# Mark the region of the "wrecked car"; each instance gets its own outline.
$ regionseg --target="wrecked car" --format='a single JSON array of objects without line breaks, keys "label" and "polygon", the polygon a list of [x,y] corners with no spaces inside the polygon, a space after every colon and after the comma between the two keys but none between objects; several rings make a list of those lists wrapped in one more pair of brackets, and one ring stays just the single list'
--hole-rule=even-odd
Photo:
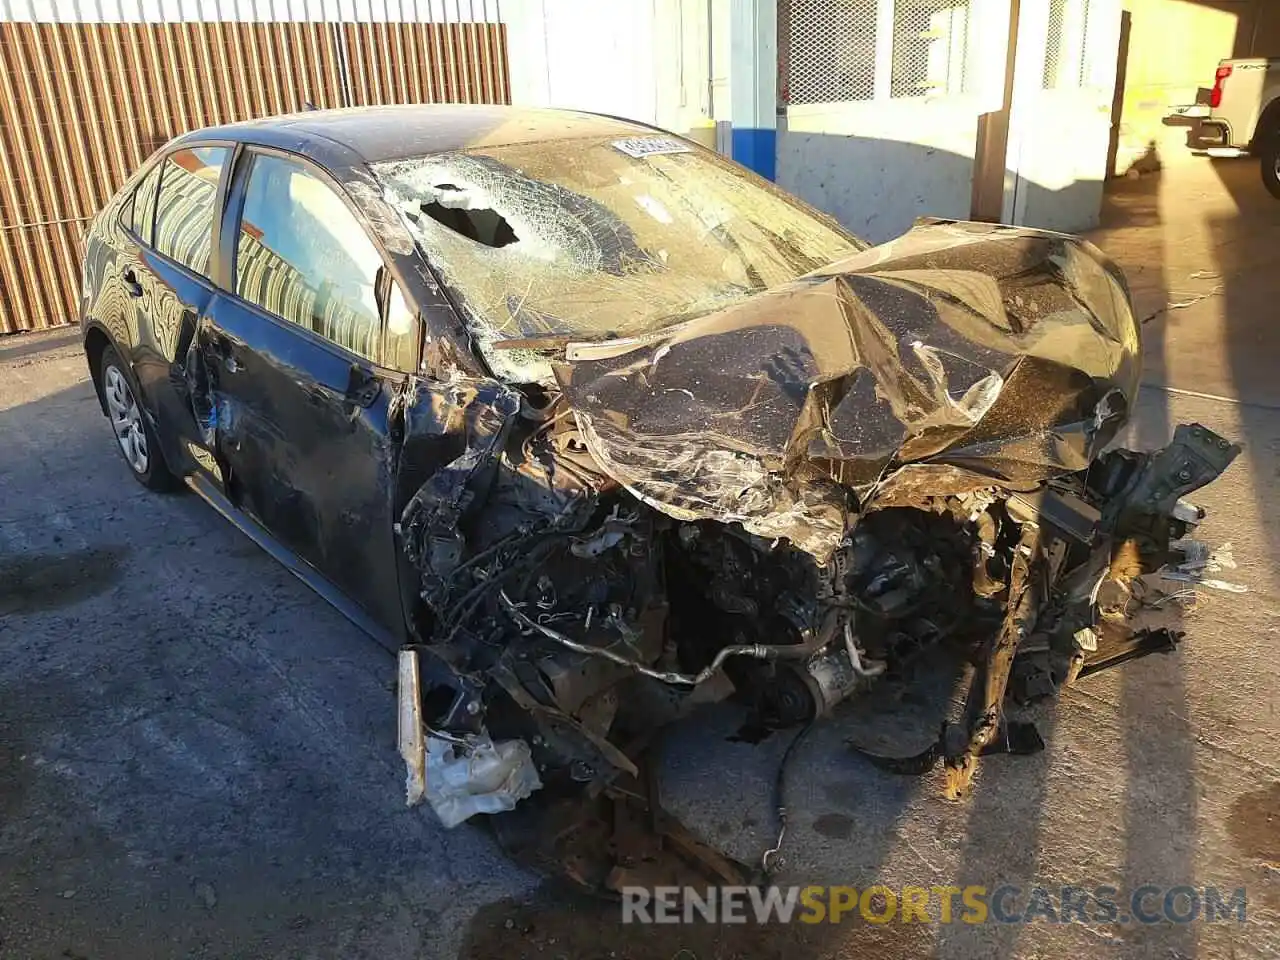
[{"label": "wrecked car", "polygon": [[705,703],[736,697],[768,728],[802,727],[922,658],[955,651],[974,669],[967,707],[925,752],[876,760],[905,773],[945,763],[947,793],[962,796],[983,753],[1036,748],[1036,732],[1005,718],[1006,702],[1030,703],[1095,670],[1173,646],[1177,633],[1146,621],[1156,573],[1204,560],[1190,536],[1203,512],[1184,498],[1223,472],[1239,449],[1201,425],[1182,425],[1158,453],[1110,449],[1139,388],[1140,340],[1123,274],[1089,242],[1037,229],[932,220],[874,248],[764,180],[683,139],[637,124],[580,113],[435,105],[313,112],[193,132],[166,145],[98,215],[87,238],[81,310],[86,354],[97,392],[131,472],[152,489],[187,485],[375,638],[400,653],[400,740],[411,802],[427,799],[445,825],[569,796],[629,795],[657,731]]}]

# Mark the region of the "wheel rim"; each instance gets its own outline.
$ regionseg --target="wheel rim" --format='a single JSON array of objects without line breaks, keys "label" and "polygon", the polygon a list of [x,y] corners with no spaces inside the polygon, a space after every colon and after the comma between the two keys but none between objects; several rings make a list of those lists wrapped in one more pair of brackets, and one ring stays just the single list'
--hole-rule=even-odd
[{"label": "wheel rim", "polygon": [[1273,167],[1277,180],[1280,180],[1280,152],[1278,152],[1273,163]]},{"label": "wheel rim", "polygon": [[141,418],[141,412],[130,386],[121,371],[112,364],[106,368],[103,380],[105,397],[113,430],[125,458],[136,474],[145,474],[149,464],[149,458],[146,435]]}]

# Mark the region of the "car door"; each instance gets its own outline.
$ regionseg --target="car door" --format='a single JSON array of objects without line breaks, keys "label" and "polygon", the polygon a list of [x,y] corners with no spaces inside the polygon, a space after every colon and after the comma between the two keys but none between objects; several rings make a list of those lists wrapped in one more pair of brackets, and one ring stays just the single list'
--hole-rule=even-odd
[{"label": "car door", "polygon": [[[389,431],[390,405],[408,376],[384,365],[384,359],[417,354],[403,342],[418,330],[385,266],[380,251],[335,182],[301,157],[274,151],[245,148],[237,160],[223,220],[224,250],[235,248],[224,282],[200,331],[202,353],[210,369],[215,452],[225,469],[226,494],[284,545],[346,593],[397,638],[404,633],[392,512],[394,447]],[[388,325],[388,304],[395,305]]]},{"label": "car door", "polygon": [[232,149],[223,143],[180,148],[161,158],[142,180],[122,212],[122,222],[135,246],[120,263],[119,281],[126,298],[126,335],[118,341],[130,344],[130,361],[146,404],[156,419],[166,461],[175,474],[183,475],[199,464],[192,462],[193,442],[198,436],[183,372],[187,354],[200,319],[213,299],[212,266],[215,231],[220,210],[219,195],[224,173],[229,172]]}]

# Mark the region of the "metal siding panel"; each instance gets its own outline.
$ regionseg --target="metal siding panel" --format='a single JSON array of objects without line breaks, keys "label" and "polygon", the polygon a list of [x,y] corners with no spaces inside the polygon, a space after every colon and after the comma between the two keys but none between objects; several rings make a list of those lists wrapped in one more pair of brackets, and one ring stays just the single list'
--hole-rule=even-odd
[{"label": "metal siding panel", "polygon": [[231,89],[234,95],[232,117],[260,115],[261,109],[243,67],[246,55],[243,32],[246,25],[239,22],[229,22],[222,26],[223,49],[231,79]]},{"label": "metal siding panel", "polygon": [[293,104],[296,98],[293,85],[287,87],[282,81],[281,71],[278,69],[275,48],[282,32],[282,24],[269,24],[259,25],[255,24],[255,31],[260,35],[260,47],[265,53],[266,74],[270,81],[270,90],[272,95],[270,112],[274,114],[291,112],[296,109]]},{"label": "metal siding panel", "polygon": [[387,24],[383,22],[374,22],[368,26],[371,75],[373,79],[373,88],[376,102],[393,104],[405,102],[394,81],[393,66],[387,47]]},{"label": "metal siding panel", "polygon": [[196,68],[204,83],[205,90],[204,103],[208,113],[208,124],[215,125],[225,123],[231,115],[227,105],[225,88],[215,82],[216,71],[215,62],[215,45],[212,41],[215,36],[209,24],[189,25],[188,39],[198,59]]},{"label": "metal siding panel", "polygon": [[269,116],[272,112],[266,79],[256,67],[262,63],[258,43],[258,23],[247,22],[238,25],[237,35],[240,39],[240,46],[237,59],[241,75],[246,85],[255,91],[253,116]]},{"label": "metal siding panel", "polygon": [[424,24],[422,28],[430,38],[430,54],[428,62],[432,92],[431,102],[446,102],[450,99],[447,78],[445,51],[445,27],[438,24]]},{"label": "metal siding panel", "polygon": [[293,51],[300,48],[299,39],[300,34],[295,23],[290,22],[281,25],[277,32],[277,38],[279,47],[281,71],[285,77],[294,77],[294,82],[288,87],[287,110],[294,111],[302,109],[305,102],[314,103],[311,80],[309,71],[295,69]]},{"label": "metal siding panel", "polygon": [[[189,21],[172,25],[170,29],[175,35],[173,41],[186,80],[184,93],[191,106],[192,118],[197,127],[211,126],[217,113],[211,106],[216,103],[216,97],[207,96],[203,69],[198,64],[196,48],[206,46],[197,40],[202,33],[202,25]],[[198,38],[194,42],[193,34]]]},{"label": "metal siding panel", "polygon": [[467,68],[471,79],[472,103],[493,103],[492,94],[487,82],[482,32],[486,29],[481,23],[466,23],[463,30],[467,40]]},{"label": "metal siding panel", "polygon": [[89,106],[87,120],[93,127],[93,139],[97,150],[98,192],[94,210],[107,201],[116,186],[124,180],[129,171],[123,152],[108,143],[107,136],[113,141],[119,136],[119,122],[116,111],[116,90],[105,69],[105,58],[101,57],[102,45],[90,42],[86,39],[90,28],[77,23],[70,33],[73,54]]},{"label": "metal siding panel", "polygon": [[[303,108],[305,101],[322,108],[354,104],[430,102],[510,102],[506,33],[503,23],[457,22],[459,10],[451,4],[452,22],[368,22],[378,12],[388,21],[399,19],[365,6],[356,11],[363,22],[262,22],[263,8],[253,9],[256,22],[187,19],[180,23],[135,22],[0,23],[0,332],[41,329],[75,320],[84,232],[89,219],[156,148],[187,129]],[[345,57],[349,94],[343,91],[342,64]]]},{"label": "metal siding panel", "polygon": [[148,120],[160,119],[164,124],[163,129],[168,130],[177,110],[182,110],[172,86],[172,71],[165,69],[145,69],[150,65],[158,66],[167,62],[161,58],[159,38],[156,27],[151,24],[143,24],[136,27],[140,34],[140,42],[137,48],[144,52],[139,58],[139,70],[133,79],[141,86],[145,94],[141,101],[145,106],[155,111],[148,116]]},{"label": "metal siding panel", "polygon": [[452,41],[451,46],[453,53],[452,64],[458,79],[458,94],[459,102],[466,103],[475,103],[473,78],[470,73],[470,58],[468,50],[468,40],[466,27],[460,24],[451,24]]},{"label": "metal siding panel", "polygon": [[40,118],[44,113],[32,78],[36,71],[31,53],[35,24],[17,23],[16,42],[9,48],[11,56],[7,64],[9,99],[14,109],[9,122],[14,124],[19,137],[26,141],[19,151],[26,185],[23,196],[29,205],[24,215],[33,220],[50,220],[64,216],[62,202],[56,187],[52,163],[49,156],[48,127]]},{"label": "metal siding panel", "polygon": [[504,104],[509,104],[513,101],[510,84],[509,54],[507,28],[506,23],[497,23],[492,28],[497,35],[498,47],[497,68],[500,74],[500,101]]},{"label": "metal siding panel", "polygon": [[92,92],[79,82],[84,75],[81,65],[72,61],[67,55],[67,42],[76,29],[74,25],[51,29],[46,36],[44,50],[46,61],[52,63],[60,100],[64,108],[65,126],[76,124],[78,136],[65,138],[64,148],[69,147],[73,153],[65,158],[68,189],[74,188],[77,215],[86,217],[99,207],[106,195],[100,187],[100,178],[106,175],[106,163],[100,140],[101,126]]},{"label": "metal siding panel", "polygon": [[230,122],[240,114],[240,98],[243,90],[235,82],[231,53],[231,40],[228,29],[228,24],[221,20],[215,20],[205,26],[203,35],[215,73],[219,99],[221,106],[221,122]]},{"label": "metal siding panel", "polygon": [[343,48],[341,52],[345,59],[347,84],[349,95],[349,105],[355,106],[367,104],[367,98],[362,55],[356,36],[357,25],[353,23],[343,23],[338,30],[342,38]]},{"label": "metal siding panel", "polygon": [[392,54],[393,61],[397,68],[397,82],[402,94],[403,102],[421,102],[420,91],[407,62],[404,25],[399,23],[389,26],[390,34],[394,50]]},{"label": "metal siding panel", "polygon": [[360,61],[358,69],[364,83],[365,97],[363,104],[372,105],[384,102],[380,94],[378,79],[379,66],[373,24],[368,22],[353,24],[354,42],[359,51]]},{"label": "metal siding panel", "polygon": [[148,61],[145,52],[145,25],[130,23],[123,26],[123,50],[124,56],[117,79],[121,89],[127,90],[131,109],[131,120],[138,135],[139,153],[149,157],[169,137],[152,126],[157,110],[163,117],[169,113],[157,99],[158,91],[149,87],[145,72]]},{"label": "metal siding panel", "polygon": [[161,24],[153,27],[152,31],[157,39],[157,47],[161,52],[168,69],[157,72],[164,74],[171,85],[171,89],[178,112],[178,129],[184,130],[194,129],[204,125],[199,119],[190,95],[194,85],[190,76],[183,68],[177,49],[176,34],[183,28],[179,24]]},{"label": "metal siding panel", "polygon": [[485,92],[486,102],[498,102],[498,87],[495,69],[496,57],[496,44],[494,30],[487,24],[478,25],[480,57],[478,68],[482,71],[483,85]]},{"label": "metal siding panel", "polygon": [[[113,102],[122,107],[118,114],[116,134],[126,133],[129,139],[125,154],[125,165],[130,171],[142,163],[149,151],[141,139],[133,97],[133,86],[127,82],[129,57],[129,47],[126,41],[129,28],[121,24],[108,24],[86,28],[86,38],[90,46],[98,49],[101,62],[104,87],[113,92]],[[106,67],[108,46],[110,50],[110,68]]]},{"label": "metal siding panel", "polygon": [[[35,104],[26,64],[25,45],[33,24],[5,24],[6,41],[0,49],[5,61],[0,68],[0,91],[3,95],[4,124],[14,137],[21,182],[17,184],[15,209],[7,215],[0,231],[8,242],[14,242],[19,273],[6,279],[6,288],[22,289],[24,285],[30,287],[33,300],[26,315],[3,317],[6,331],[43,328],[49,325],[48,317],[51,312],[46,303],[56,268],[48,247],[31,243],[31,231],[22,228],[23,224],[54,218],[47,213],[51,208],[47,192],[51,184],[44,166],[38,178],[31,157],[34,150],[43,159],[43,130],[31,121]],[[15,83],[16,77],[24,77],[25,83]]]},{"label": "metal siding panel", "polygon": [[445,24],[441,29],[443,58],[442,67],[445,78],[445,94],[442,99],[446,102],[465,102],[462,93],[462,86],[458,75],[457,62],[456,34],[452,24]]}]

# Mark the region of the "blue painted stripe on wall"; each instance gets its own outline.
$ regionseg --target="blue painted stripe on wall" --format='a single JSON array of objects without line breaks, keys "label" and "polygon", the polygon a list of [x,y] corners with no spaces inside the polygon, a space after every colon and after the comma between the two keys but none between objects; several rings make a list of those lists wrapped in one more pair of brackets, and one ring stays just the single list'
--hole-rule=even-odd
[{"label": "blue painted stripe on wall", "polygon": [[751,169],[758,174],[772,181],[776,178],[776,129],[747,128],[733,127],[732,132],[731,147],[733,160]]}]

